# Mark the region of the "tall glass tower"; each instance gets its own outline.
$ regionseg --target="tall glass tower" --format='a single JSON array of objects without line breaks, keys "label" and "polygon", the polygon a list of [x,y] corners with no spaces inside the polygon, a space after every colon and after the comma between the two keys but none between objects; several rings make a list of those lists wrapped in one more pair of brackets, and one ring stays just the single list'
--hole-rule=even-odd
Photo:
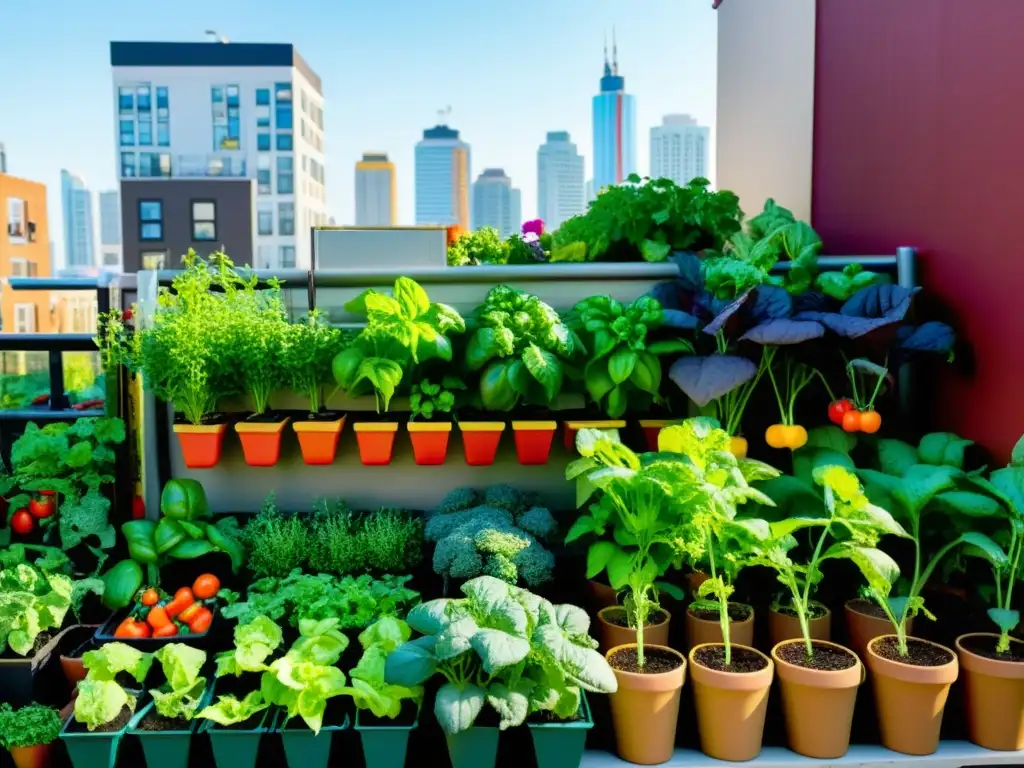
[{"label": "tall glass tower", "polygon": [[619,74],[617,58],[617,47],[613,34],[612,59],[609,63],[607,43],[605,47],[604,73],[600,83],[600,93],[593,97],[593,129],[594,163],[593,186],[596,193],[606,186],[620,183],[636,170],[636,115],[635,98],[625,92],[624,77]]}]

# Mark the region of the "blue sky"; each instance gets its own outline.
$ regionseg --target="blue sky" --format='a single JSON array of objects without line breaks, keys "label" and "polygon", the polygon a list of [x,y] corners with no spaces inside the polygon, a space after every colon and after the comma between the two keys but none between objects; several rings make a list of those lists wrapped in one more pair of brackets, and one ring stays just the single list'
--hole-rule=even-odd
[{"label": "blue sky", "polygon": [[413,149],[424,129],[436,122],[437,110],[451,104],[450,124],[471,144],[473,177],[486,167],[503,167],[522,191],[524,217],[536,211],[536,151],[548,130],[569,130],[591,168],[590,98],[598,89],[604,36],[616,28],[620,69],[637,101],[638,162],[642,173],[648,170],[648,131],[666,113],[687,112],[713,127],[716,77],[716,16],[707,0],[539,0],[439,0],[430,4],[411,0],[183,0],[154,4],[131,0],[3,0],[0,63],[6,85],[0,92],[0,139],[7,147],[9,173],[48,184],[51,228],[60,254],[59,172],[63,166],[83,176],[94,190],[115,188],[113,99],[108,45],[111,40],[202,40],[207,28],[240,42],[292,42],[324,82],[328,210],[340,224],[353,222],[353,166],[364,150],[386,150],[397,165],[400,222],[413,222]]}]

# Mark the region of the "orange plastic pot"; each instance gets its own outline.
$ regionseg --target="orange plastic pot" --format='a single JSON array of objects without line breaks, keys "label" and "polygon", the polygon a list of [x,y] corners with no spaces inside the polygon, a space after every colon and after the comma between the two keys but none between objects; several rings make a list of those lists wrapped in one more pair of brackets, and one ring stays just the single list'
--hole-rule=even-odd
[{"label": "orange plastic pot", "polygon": [[855,663],[851,667],[841,670],[820,670],[792,664],[779,655],[780,648],[795,642],[803,646],[803,639],[784,641],[775,645],[771,654],[780,684],[789,746],[795,753],[818,759],[839,759],[848,751],[858,688],[864,679],[864,668],[856,654],[834,643],[817,640],[815,646],[827,645],[848,652]]},{"label": "orange plastic pot", "polygon": [[[866,664],[871,671],[882,746],[897,752],[913,755],[931,755],[938,749],[943,714],[950,687],[957,679],[959,667],[956,654],[940,645],[917,638],[913,640],[941,648],[950,654],[950,661],[940,666],[919,666],[882,657],[873,650],[880,637],[868,644]],[[896,638],[894,634],[881,636]]]},{"label": "orange plastic pot", "polygon": [[420,465],[439,465],[445,462],[450,434],[452,427],[452,423],[409,422],[407,426],[413,449],[415,464]]},{"label": "orange plastic pot", "polygon": [[[642,765],[656,765],[669,761],[674,751],[681,690],[685,681],[686,659],[671,648],[649,645],[645,641],[644,650],[655,649],[678,656],[682,664],[672,671],[655,674],[644,674],[619,670],[611,666],[618,684],[617,691],[609,695],[618,754],[626,761]],[[606,659],[621,649],[636,646],[632,644],[611,648],[606,653]]]},{"label": "orange plastic pot", "polygon": [[644,434],[647,450],[655,453],[658,449],[658,437],[661,431],[667,424],[667,420],[648,419],[638,421]]},{"label": "orange plastic pot", "polygon": [[50,768],[52,759],[52,744],[42,744],[26,747],[10,747],[10,754],[14,764],[15,768]]},{"label": "orange plastic pot", "polygon": [[742,673],[714,670],[695,661],[695,654],[702,646],[695,646],[688,655],[701,748],[704,753],[716,759],[734,761],[746,761],[754,759],[761,751],[767,705],[774,672],[774,665],[771,659],[755,649],[732,644],[734,650],[739,647],[763,657],[767,664],[762,670]]},{"label": "orange plastic pot", "polygon": [[186,467],[193,469],[200,469],[211,468],[217,465],[221,457],[224,436],[227,428],[227,424],[206,425],[174,424],[173,431],[177,434]]},{"label": "orange plastic pot", "polygon": [[[1024,748],[1024,663],[994,659],[979,655],[964,648],[961,642],[969,638],[985,638],[994,648],[1000,636],[992,633],[975,633],[959,636],[955,642],[962,673],[963,689],[969,738],[974,743],[990,750],[1018,751]],[[1021,641],[1010,639],[1019,654],[1024,645]]]},{"label": "orange plastic pot", "polygon": [[523,465],[542,465],[548,462],[554,434],[557,429],[557,421],[513,421],[512,424],[518,461]]},{"label": "orange plastic pot", "polygon": [[496,421],[459,422],[459,427],[462,434],[465,460],[466,464],[472,466],[481,466],[490,465],[494,463],[502,434],[506,426],[504,422]]},{"label": "orange plastic pot", "polygon": [[[699,618],[687,609],[685,619],[685,643],[688,650],[703,644],[723,643],[723,638],[721,626],[719,619],[710,620]],[[754,609],[747,605],[750,611],[746,619],[739,621],[730,620],[729,624],[730,634],[730,642],[735,645],[752,646],[754,636]]]},{"label": "orange plastic pot", "polygon": [[236,423],[234,427],[239,436],[245,461],[249,466],[264,467],[275,465],[279,459],[282,436],[283,431],[290,419],[286,418],[277,423],[242,422]]},{"label": "orange plastic pot", "polygon": [[298,421],[293,423],[293,429],[297,435],[304,462],[308,465],[328,465],[334,462],[336,456],[340,435],[348,416],[344,416],[340,419],[332,421]]},{"label": "orange plastic pot", "polygon": [[395,422],[357,422],[353,427],[356,435],[361,461],[365,466],[379,466],[391,464],[396,432],[399,425]]},{"label": "orange plastic pot", "polygon": [[[597,615],[598,632],[601,650],[605,650],[619,646],[637,644],[637,631],[627,626],[622,626],[608,620],[609,614],[620,614],[625,615],[625,608],[618,606],[610,606],[600,610]],[[668,611],[661,609],[661,620],[656,623],[646,624],[644,628],[644,646],[650,645],[667,646],[669,642],[669,630],[671,615]]]},{"label": "orange plastic pot", "polygon": [[622,420],[597,420],[595,421],[582,421],[566,422],[564,426],[563,438],[565,447],[569,450],[575,451],[575,442],[577,432],[581,429],[617,430],[626,427],[626,421]]},{"label": "orange plastic pot", "polygon": [[[784,641],[801,639],[803,635],[798,618],[794,615],[779,612],[773,608],[769,613],[769,634],[770,642],[773,648]],[[825,610],[825,615],[808,620],[809,633],[812,640],[830,641],[831,637],[831,624],[832,614],[827,608],[816,603],[816,606]]]},{"label": "orange plastic pot", "polygon": [[[857,609],[857,604],[864,599],[858,598],[846,602],[844,609],[849,639],[849,647],[855,652],[866,662],[868,645],[876,638],[892,633],[894,628],[891,622],[886,618],[882,618],[863,613]],[[913,633],[913,618],[908,618],[905,622],[905,629],[908,636]]]}]

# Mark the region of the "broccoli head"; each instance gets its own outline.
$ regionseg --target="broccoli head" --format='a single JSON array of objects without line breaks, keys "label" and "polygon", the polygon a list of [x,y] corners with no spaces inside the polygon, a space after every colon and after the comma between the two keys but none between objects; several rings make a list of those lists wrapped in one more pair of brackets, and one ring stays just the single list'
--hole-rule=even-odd
[{"label": "broccoli head", "polygon": [[548,540],[557,532],[557,523],[548,509],[535,506],[517,516],[516,525],[538,539],[543,540]]},{"label": "broccoli head", "polygon": [[497,484],[487,488],[484,493],[485,503],[490,507],[495,508],[504,509],[514,514],[519,512],[524,509],[525,495],[516,489],[506,484]]},{"label": "broccoli head", "polygon": [[477,549],[488,554],[501,555],[510,559],[523,549],[531,545],[531,538],[520,533],[514,529],[488,528],[478,532],[473,540]]},{"label": "broccoli head", "polygon": [[501,554],[493,554],[488,559],[484,569],[484,574],[492,576],[501,580],[507,583],[514,584],[518,582],[518,571],[515,564],[508,558]]},{"label": "broccoli head", "polygon": [[452,490],[445,495],[440,502],[434,512],[435,515],[446,515],[478,506],[482,500],[481,494],[477,490],[467,487],[461,487]]},{"label": "broccoli head", "polygon": [[519,578],[531,588],[535,588],[553,579],[553,571],[555,562],[553,554],[535,541],[532,545],[519,551],[513,559]]}]

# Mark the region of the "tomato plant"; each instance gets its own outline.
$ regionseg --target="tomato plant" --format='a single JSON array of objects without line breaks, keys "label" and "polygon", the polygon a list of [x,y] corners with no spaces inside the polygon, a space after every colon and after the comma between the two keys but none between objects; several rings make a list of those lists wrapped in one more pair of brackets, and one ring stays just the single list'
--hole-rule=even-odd
[{"label": "tomato plant", "polygon": [[808,437],[807,431],[803,426],[795,424],[794,412],[796,400],[802,391],[817,377],[822,376],[814,367],[801,363],[795,363],[787,357],[782,368],[782,376],[776,377],[773,365],[769,364],[767,371],[780,411],[780,423],[771,426],[766,430],[765,437],[766,443],[772,448],[787,448],[794,450],[801,448],[807,443]]}]

